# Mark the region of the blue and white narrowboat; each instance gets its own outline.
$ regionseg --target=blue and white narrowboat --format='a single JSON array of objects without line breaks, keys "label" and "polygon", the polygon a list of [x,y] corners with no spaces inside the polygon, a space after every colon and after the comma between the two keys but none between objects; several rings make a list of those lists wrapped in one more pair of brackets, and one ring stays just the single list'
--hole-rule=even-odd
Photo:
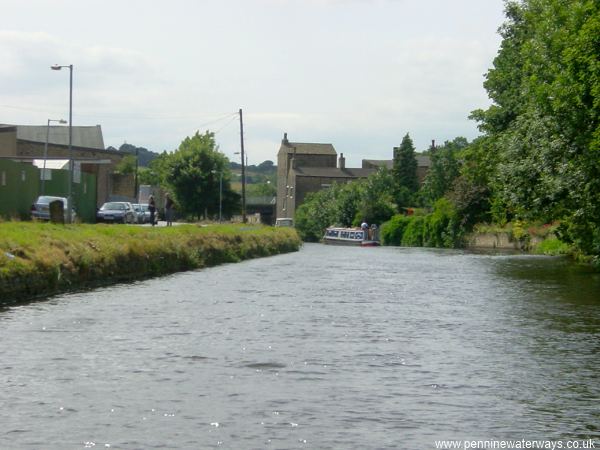
[{"label": "blue and white narrowboat", "polygon": [[323,244],[340,245],[349,245],[366,247],[373,246],[379,246],[380,244],[378,240],[370,239],[367,232],[359,228],[351,228],[331,227],[326,229],[323,239]]}]

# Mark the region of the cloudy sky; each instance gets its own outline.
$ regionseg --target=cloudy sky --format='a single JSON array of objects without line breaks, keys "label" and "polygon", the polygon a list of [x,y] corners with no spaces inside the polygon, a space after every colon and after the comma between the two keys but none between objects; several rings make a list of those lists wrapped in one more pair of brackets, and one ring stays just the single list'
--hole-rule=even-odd
[{"label": "cloudy sky", "polygon": [[155,151],[174,150],[184,138],[199,130],[214,130],[221,149],[231,159],[239,148],[238,108],[243,108],[246,150],[251,164],[274,159],[285,131],[293,142],[329,142],[346,155],[348,166],[359,166],[362,158],[391,159],[392,148],[409,132],[418,150],[425,149],[434,138],[438,143],[461,135],[471,139],[477,136],[476,125],[467,118],[471,110],[490,105],[481,83],[501,43],[497,31],[503,20],[503,0],[172,0],[166,2],[151,0],[2,0],[2,27],[0,33],[0,123],[43,125],[47,119],[68,118],[68,71],[50,71],[51,64],[74,64],[73,125],[101,125],[106,145],[117,147],[126,142]]}]

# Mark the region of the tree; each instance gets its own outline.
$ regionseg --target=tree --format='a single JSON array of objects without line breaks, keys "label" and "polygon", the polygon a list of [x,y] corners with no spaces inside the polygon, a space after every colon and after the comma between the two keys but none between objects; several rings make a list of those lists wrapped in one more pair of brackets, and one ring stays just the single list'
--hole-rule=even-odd
[{"label": "tree", "polygon": [[527,219],[560,220],[564,225],[563,237],[570,240],[586,253],[600,255],[600,173],[600,45],[600,3],[596,0],[525,0],[507,3],[507,21],[501,30],[503,41],[493,68],[488,72],[484,85],[494,104],[485,111],[474,111],[472,117],[480,122],[479,127],[485,134],[485,148],[494,153],[487,157],[472,153],[480,162],[486,159],[493,164],[487,168],[487,182],[491,191],[492,205],[504,205],[509,214]]},{"label": "tree", "polygon": [[115,168],[117,173],[124,174],[131,174],[135,173],[136,165],[136,160],[135,156],[131,155],[125,155]]},{"label": "tree", "polygon": [[183,214],[199,218],[207,214],[217,215],[219,210],[219,192],[220,174],[222,174],[223,180],[222,210],[225,215],[231,214],[239,205],[239,195],[233,192],[230,187],[230,181],[231,175],[226,157],[218,151],[218,147],[215,142],[213,133],[207,131],[203,135],[197,132],[194,136],[185,138],[175,152],[165,155],[156,165],[158,170],[161,174],[162,182],[171,192],[175,199],[178,206]]},{"label": "tree", "polygon": [[384,167],[379,169],[376,173],[369,176],[362,184],[362,189],[361,196],[356,215],[353,224],[358,226],[363,221],[370,223],[381,224],[390,219],[396,212],[394,201],[394,178],[391,171]]},{"label": "tree", "polygon": [[463,137],[458,137],[451,141],[446,141],[443,146],[435,147],[430,150],[431,166],[428,172],[421,190],[423,198],[431,205],[437,200],[446,194],[451,188],[454,181],[458,176],[460,167],[458,157],[459,153],[468,146],[468,141]]},{"label": "tree", "polygon": [[417,162],[415,154],[415,149],[411,138],[407,132],[399,147],[394,147],[393,168],[393,173],[395,181],[395,195],[398,206],[406,206],[412,201],[413,195],[419,190],[419,183],[417,173]]},{"label": "tree", "polygon": [[138,161],[138,165],[141,167],[148,167],[151,162],[159,156],[159,154],[151,151],[143,147],[136,147],[135,145],[124,143],[119,147],[118,151],[124,152],[133,155],[137,155]]}]

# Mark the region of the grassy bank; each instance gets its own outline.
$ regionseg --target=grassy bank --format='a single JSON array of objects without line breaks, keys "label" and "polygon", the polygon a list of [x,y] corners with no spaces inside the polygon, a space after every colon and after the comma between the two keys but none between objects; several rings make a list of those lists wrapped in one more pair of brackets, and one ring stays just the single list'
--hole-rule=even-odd
[{"label": "grassy bank", "polygon": [[0,304],[4,304],[76,289],[137,279],[253,258],[298,250],[301,242],[293,229],[231,225],[201,227],[193,225],[155,228],[148,227],[100,225],[70,225],[64,226],[45,223],[13,222],[0,222]]}]

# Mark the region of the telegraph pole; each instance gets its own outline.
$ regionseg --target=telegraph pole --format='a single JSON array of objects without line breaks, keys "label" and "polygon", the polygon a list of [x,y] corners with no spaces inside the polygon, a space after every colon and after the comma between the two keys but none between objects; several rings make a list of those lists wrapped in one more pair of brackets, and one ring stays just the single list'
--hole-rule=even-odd
[{"label": "telegraph pole", "polygon": [[246,209],[245,180],[245,161],[244,148],[243,125],[243,119],[242,110],[240,107],[239,112],[240,128],[241,150],[241,166],[242,188],[242,219],[243,223],[247,223],[246,213]]}]

